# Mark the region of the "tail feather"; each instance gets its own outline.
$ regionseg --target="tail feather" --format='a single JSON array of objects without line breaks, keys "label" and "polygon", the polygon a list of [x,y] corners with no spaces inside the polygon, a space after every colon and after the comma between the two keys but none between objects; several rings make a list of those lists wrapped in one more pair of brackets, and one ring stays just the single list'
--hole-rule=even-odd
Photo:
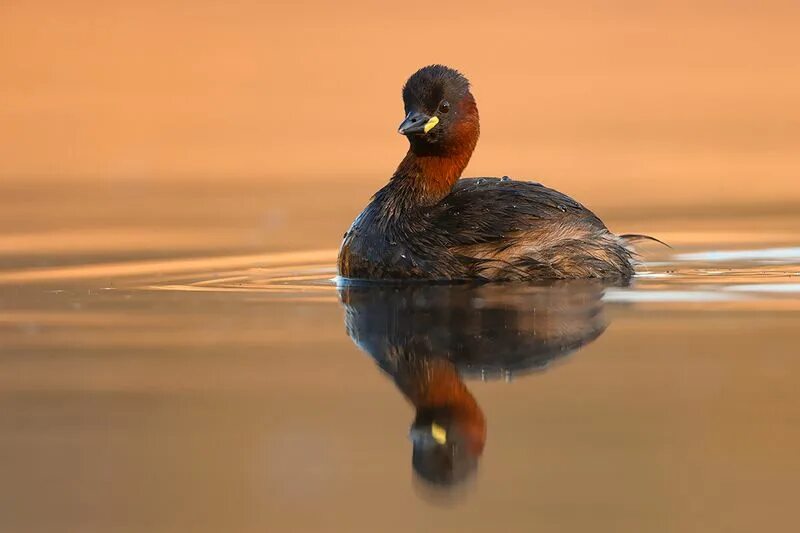
[{"label": "tail feather", "polygon": [[634,243],[638,241],[650,241],[658,243],[668,248],[672,249],[672,246],[656,238],[647,235],[639,234],[623,234],[618,236],[629,243]]}]

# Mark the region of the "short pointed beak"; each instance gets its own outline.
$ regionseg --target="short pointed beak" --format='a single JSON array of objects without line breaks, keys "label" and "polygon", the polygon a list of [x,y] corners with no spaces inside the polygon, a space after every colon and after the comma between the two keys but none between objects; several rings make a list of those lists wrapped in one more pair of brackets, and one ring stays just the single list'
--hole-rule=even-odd
[{"label": "short pointed beak", "polygon": [[426,133],[425,127],[431,119],[431,117],[423,113],[415,111],[412,111],[407,114],[405,118],[398,128],[398,133],[405,135]]},{"label": "short pointed beak", "polygon": [[431,432],[430,427],[413,427],[410,432],[409,435],[410,440],[416,445],[435,446],[436,442],[433,438]]},{"label": "short pointed beak", "polygon": [[413,426],[410,431],[409,438],[417,445],[423,444],[427,446],[444,445],[447,440],[446,430],[434,422],[429,426]]}]

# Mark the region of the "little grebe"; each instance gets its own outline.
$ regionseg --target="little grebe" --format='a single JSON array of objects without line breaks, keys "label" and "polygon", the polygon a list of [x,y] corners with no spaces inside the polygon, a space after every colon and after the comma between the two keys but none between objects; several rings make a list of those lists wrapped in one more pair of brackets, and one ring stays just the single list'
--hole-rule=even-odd
[{"label": "little grebe", "polygon": [[479,136],[479,114],[468,80],[456,70],[440,65],[431,65],[421,69],[410,77],[402,90],[406,116],[398,131],[409,139],[410,148],[387,185],[376,193],[345,235],[338,258],[339,276],[356,279],[511,280],[594,278],[628,280],[634,273],[633,254],[628,245],[628,239],[642,236],[618,236],[610,232],[595,214],[568,196],[538,183],[512,180],[507,177],[459,179],[471,156]]}]

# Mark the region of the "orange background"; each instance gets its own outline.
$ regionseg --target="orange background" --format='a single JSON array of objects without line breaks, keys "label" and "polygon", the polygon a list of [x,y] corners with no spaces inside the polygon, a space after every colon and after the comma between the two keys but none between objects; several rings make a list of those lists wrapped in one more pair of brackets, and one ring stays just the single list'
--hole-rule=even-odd
[{"label": "orange background", "polygon": [[482,136],[467,175],[509,175],[540,180],[593,204],[749,204],[800,201],[800,2],[476,2],[403,2],[278,2],[26,2],[15,0],[0,5],[0,179],[35,183],[50,180],[316,180],[357,182],[370,192],[389,177],[407,144],[394,130],[402,117],[401,84],[417,67],[438,61],[460,69],[472,80],[482,117]]}]

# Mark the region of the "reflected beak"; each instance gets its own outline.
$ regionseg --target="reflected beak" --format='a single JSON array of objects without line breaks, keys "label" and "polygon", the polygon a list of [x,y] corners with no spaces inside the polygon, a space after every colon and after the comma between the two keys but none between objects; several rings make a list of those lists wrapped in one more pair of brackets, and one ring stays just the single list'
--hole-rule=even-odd
[{"label": "reflected beak", "polygon": [[428,446],[443,445],[447,442],[447,435],[446,430],[436,423],[434,423],[429,426],[416,426],[411,429],[409,437],[416,445],[424,445]]},{"label": "reflected beak", "polygon": [[404,120],[400,125],[398,129],[398,132],[403,135],[416,134],[424,134],[429,132],[439,121],[438,117],[431,117],[423,113],[412,111],[407,114]]}]

